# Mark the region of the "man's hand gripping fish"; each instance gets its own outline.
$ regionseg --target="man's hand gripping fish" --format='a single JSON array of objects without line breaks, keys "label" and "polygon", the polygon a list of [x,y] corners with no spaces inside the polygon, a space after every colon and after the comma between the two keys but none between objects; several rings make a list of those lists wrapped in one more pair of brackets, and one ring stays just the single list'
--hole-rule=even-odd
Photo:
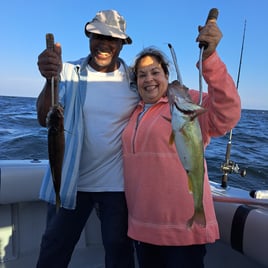
[{"label": "man's hand gripping fish", "polygon": [[203,193],[204,171],[204,151],[201,131],[197,116],[206,111],[205,109],[200,106],[193,103],[186,87],[181,85],[178,81],[173,81],[168,88],[168,97],[171,110],[171,114],[172,134],[170,138],[170,143],[176,142],[175,143],[178,155],[188,176],[189,190],[193,193],[194,207],[194,215],[187,221],[187,226],[191,227],[194,222],[204,227],[206,226],[206,222],[203,205]]},{"label": "man's hand gripping fish", "polygon": [[[51,80],[51,85],[52,105],[49,112],[47,116],[48,138],[48,153],[51,172],[55,192],[56,196],[56,210],[58,211],[61,205],[60,193],[62,170],[63,162],[65,146],[64,125],[64,119],[63,110],[62,106],[58,102],[58,90],[56,80],[55,82],[53,76]],[[46,34],[47,48],[52,50],[54,47],[54,38],[52,34]]]}]

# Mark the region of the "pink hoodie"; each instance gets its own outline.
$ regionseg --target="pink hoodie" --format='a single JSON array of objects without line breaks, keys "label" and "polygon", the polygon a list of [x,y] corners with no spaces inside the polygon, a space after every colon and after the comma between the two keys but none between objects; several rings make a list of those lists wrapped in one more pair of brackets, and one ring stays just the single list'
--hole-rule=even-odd
[{"label": "pink hoodie", "polygon": [[[156,104],[149,108],[138,123],[137,117],[143,110],[144,104],[141,100],[122,135],[123,145],[123,150],[125,185],[125,190],[129,212],[128,224],[129,222],[128,234],[132,239],[157,245],[186,245],[212,243],[220,237],[212,199],[205,161],[204,194],[203,198],[206,220],[205,228],[194,223],[191,228],[187,228],[187,220],[194,214],[193,196],[189,192],[187,175],[177,155],[175,145],[169,145],[169,139],[171,132],[171,124],[163,116],[170,118],[170,110],[167,98],[163,97]],[[203,75],[208,85],[208,93],[204,93],[202,106],[206,108],[207,112],[199,116],[199,120],[205,148],[209,143],[211,137],[223,135],[235,126],[240,118],[240,99],[233,80],[227,72],[225,65],[215,53],[203,62]],[[190,94],[194,102],[198,103],[199,92],[191,89]]]}]

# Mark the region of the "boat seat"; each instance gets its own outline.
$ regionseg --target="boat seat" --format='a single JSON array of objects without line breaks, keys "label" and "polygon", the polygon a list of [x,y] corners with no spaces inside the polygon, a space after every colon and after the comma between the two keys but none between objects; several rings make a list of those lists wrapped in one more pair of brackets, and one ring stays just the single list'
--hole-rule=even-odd
[{"label": "boat seat", "polygon": [[39,200],[39,193],[43,176],[47,166],[48,162],[47,160],[0,160],[0,205],[5,204],[10,204],[14,203],[23,202],[34,201]]}]

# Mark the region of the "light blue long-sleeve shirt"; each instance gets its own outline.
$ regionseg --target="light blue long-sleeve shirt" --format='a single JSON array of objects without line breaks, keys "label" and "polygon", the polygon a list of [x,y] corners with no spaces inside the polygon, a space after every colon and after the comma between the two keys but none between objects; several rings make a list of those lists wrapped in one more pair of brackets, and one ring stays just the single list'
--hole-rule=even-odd
[{"label": "light blue long-sleeve shirt", "polygon": [[[63,66],[59,87],[60,101],[64,108],[65,147],[65,152],[62,173],[62,177],[60,194],[61,198],[61,205],[65,208],[70,209],[74,209],[76,204],[77,185],[79,177],[79,172],[82,148],[84,140],[84,134],[85,128],[83,112],[83,107],[88,86],[87,79],[87,66],[89,57],[70,63],[64,63]],[[43,180],[40,192],[40,198],[51,203],[55,203],[55,194],[49,165]],[[131,74],[128,68],[124,62],[120,60],[124,67],[128,81],[129,81],[127,90],[129,91],[129,116],[139,101],[139,97],[136,88],[131,79]],[[121,131],[118,136],[121,145]],[[122,122],[124,128],[127,122]],[[122,161],[121,156],[118,161]]]}]

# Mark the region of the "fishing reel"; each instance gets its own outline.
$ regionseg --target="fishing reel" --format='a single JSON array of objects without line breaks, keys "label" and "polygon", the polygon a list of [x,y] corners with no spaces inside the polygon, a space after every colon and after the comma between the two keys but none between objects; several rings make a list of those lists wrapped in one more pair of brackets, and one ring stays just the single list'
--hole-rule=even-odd
[{"label": "fishing reel", "polygon": [[240,174],[241,177],[245,177],[246,175],[246,171],[245,169],[241,170],[240,169],[237,163],[234,162],[230,160],[227,161],[221,165],[221,170],[224,174],[222,176],[222,182],[221,187],[226,188],[227,186],[227,178],[229,174],[233,173]]}]

